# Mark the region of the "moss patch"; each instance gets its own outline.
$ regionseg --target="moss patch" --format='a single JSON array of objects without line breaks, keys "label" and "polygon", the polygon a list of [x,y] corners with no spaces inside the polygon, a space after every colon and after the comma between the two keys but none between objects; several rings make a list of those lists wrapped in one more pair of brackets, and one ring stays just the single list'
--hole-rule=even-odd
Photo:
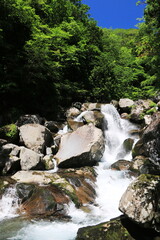
[{"label": "moss patch", "polygon": [[0,128],[0,138],[5,139],[9,142],[15,143],[16,141],[17,143],[18,137],[18,127],[14,124],[9,124],[11,125],[2,126],[4,127]]},{"label": "moss patch", "polygon": [[82,228],[78,230],[78,232],[76,240],[115,240],[133,240],[126,228],[124,228],[119,219],[115,219],[117,220],[112,220],[108,222],[102,223],[98,225],[89,227]]}]

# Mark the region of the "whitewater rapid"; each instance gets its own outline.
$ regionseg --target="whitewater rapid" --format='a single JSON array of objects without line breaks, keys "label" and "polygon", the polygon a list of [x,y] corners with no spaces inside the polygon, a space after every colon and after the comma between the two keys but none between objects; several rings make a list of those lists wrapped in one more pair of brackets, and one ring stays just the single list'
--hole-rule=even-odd
[{"label": "whitewater rapid", "polygon": [[[96,187],[96,191],[97,195],[94,205],[86,205],[87,212],[76,208],[72,202],[68,207],[68,214],[71,218],[70,222],[58,221],[51,222],[49,221],[33,221],[28,224],[24,227],[20,229],[16,235],[6,239],[19,240],[74,240],[76,236],[78,229],[85,226],[98,224],[98,223],[110,220],[110,219],[118,216],[122,213],[118,210],[119,201],[123,193],[127,187],[133,179],[127,175],[127,171],[113,171],[110,167],[115,161],[119,160],[118,157],[122,152],[123,159],[131,160],[131,153],[125,153],[123,147],[123,143],[125,139],[134,137],[129,134],[130,130],[135,129],[135,125],[131,124],[129,121],[121,119],[117,111],[113,105],[107,104],[102,106],[101,110],[105,117],[104,128],[104,133],[106,144],[104,155],[99,164],[95,169],[97,173]],[[80,116],[77,120],[81,120]],[[16,213],[12,212],[13,216]],[[7,209],[7,215],[9,212]]]}]

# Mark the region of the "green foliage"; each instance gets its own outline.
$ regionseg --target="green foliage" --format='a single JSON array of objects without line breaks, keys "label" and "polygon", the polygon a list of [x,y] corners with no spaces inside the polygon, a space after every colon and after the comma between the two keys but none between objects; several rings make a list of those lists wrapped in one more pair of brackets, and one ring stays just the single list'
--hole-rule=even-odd
[{"label": "green foliage", "polygon": [[7,141],[12,142],[16,142],[18,138],[18,129],[16,125],[14,124],[9,124],[11,125],[2,126],[4,127],[0,128],[0,138],[6,139]]},{"label": "green foliage", "polygon": [[158,0],[153,1],[147,0],[147,3],[144,14],[144,22],[140,25],[140,29],[102,29],[96,26],[96,22],[89,18],[88,11],[89,7],[79,0],[0,0],[0,50],[1,54],[0,63],[0,78],[1,112],[5,122],[11,122],[19,113],[38,113],[43,116],[54,119],[60,108],[69,106],[74,101],[79,101],[83,102],[88,101],[105,102],[123,97],[131,98],[135,100],[139,98],[147,98],[155,95],[160,89],[160,56],[159,52],[160,46],[160,17],[159,19],[160,6]]},{"label": "green foliage", "polygon": [[160,56],[159,52],[160,46],[160,19],[159,15],[160,11],[160,7],[159,0],[153,0],[155,1],[147,0],[146,3],[146,7],[144,13],[144,23],[140,24],[140,28],[139,33],[137,39],[137,48],[136,50],[138,55],[141,59],[141,63],[144,67],[147,77],[142,81],[141,85],[143,89],[148,95],[149,96],[155,96],[155,95],[160,89]]},{"label": "green foliage", "polygon": [[[23,112],[36,113],[54,118],[59,106],[68,106],[75,98],[83,99],[78,93],[83,92],[86,96],[89,89],[88,77],[93,66],[93,62],[100,52],[102,31],[96,25],[95,21],[89,19],[87,13],[89,7],[83,4],[78,0],[10,0],[1,0],[0,5],[0,48],[2,55],[0,62],[0,72],[1,78],[0,89],[0,93],[2,97],[2,102],[1,104],[3,113],[19,107]],[[11,101],[6,97],[10,96]],[[6,104],[8,109],[6,110]]]},{"label": "green foliage", "polygon": [[120,29],[114,30],[104,29],[103,42],[103,50],[101,54],[98,58],[94,68],[91,73],[90,80],[92,84],[92,90],[93,88],[92,96],[98,101],[99,99],[103,102],[109,101],[114,98],[114,99],[118,99],[122,97],[125,97],[134,99],[143,98],[145,93],[141,89],[141,83],[146,77],[143,67],[141,66],[138,58],[133,54],[134,50],[133,46],[134,41],[133,37],[135,37],[137,31]]}]

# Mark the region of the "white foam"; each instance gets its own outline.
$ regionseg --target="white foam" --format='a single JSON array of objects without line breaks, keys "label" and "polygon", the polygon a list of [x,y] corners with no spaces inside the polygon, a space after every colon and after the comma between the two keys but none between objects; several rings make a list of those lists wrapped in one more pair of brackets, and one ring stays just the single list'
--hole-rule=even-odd
[{"label": "white foam", "polygon": [[11,187],[7,189],[3,195],[1,200],[0,201],[0,221],[6,218],[11,218],[17,216],[16,209],[17,211],[18,205],[18,197],[16,195],[16,189],[13,187],[12,189]]},{"label": "white foam", "polygon": [[[123,150],[122,147],[124,140],[130,137],[128,131],[135,128],[135,126],[128,122],[121,119],[116,109],[111,105],[102,105],[102,111],[105,116],[105,120],[107,124],[107,129],[105,130],[106,144],[106,149],[103,157],[101,162],[98,167],[95,167],[97,174],[96,188],[97,196],[95,205],[88,205],[84,206],[89,210],[87,212],[77,209],[73,203],[70,203],[68,207],[68,213],[71,218],[70,222],[65,222],[60,221],[50,222],[44,221],[31,223],[26,227],[22,228],[18,233],[16,237],[10,239],[19,240],[71,240],[75,239],[78,228],[90,225],[98,224],[98,223],[110,220],[110,219],[118,216],[122,213],[118,210],[119,201],[123,193],[126,189],[129,184],[133,179],[126,177],[126,171],[114,171],[109,168],[111,164],[117,160],[117,155]],[[126,154],[123,159],[127,159],[131,158],[131,154]],[[75,120],[82,121],[83,113]]]}]

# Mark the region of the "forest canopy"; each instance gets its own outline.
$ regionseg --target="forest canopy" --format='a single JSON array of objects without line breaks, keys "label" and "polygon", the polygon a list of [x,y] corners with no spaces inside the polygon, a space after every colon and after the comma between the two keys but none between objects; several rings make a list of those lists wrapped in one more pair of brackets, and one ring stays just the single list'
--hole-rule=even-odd
[{"label": "forest canopy", "polygon": [[160,8],[158,0],[147,0],[144,15],[144,22],[139,25],[138,29],[103,29],[97,26],[97,22],[88,15],[89,6],[85,5],[79,0],[0,0],[0,7],[0,85],[1,107],[1,115],[7,116],[12,122],[19,114],[30,113],[36,113],[49,118],[56,119],[59,110],[68,106],[73,102],[78,101],[83,102],[87,101],[104,102],[125,97],[135,100],[141,98],[148,98],[158,94],[160,87]]}]

